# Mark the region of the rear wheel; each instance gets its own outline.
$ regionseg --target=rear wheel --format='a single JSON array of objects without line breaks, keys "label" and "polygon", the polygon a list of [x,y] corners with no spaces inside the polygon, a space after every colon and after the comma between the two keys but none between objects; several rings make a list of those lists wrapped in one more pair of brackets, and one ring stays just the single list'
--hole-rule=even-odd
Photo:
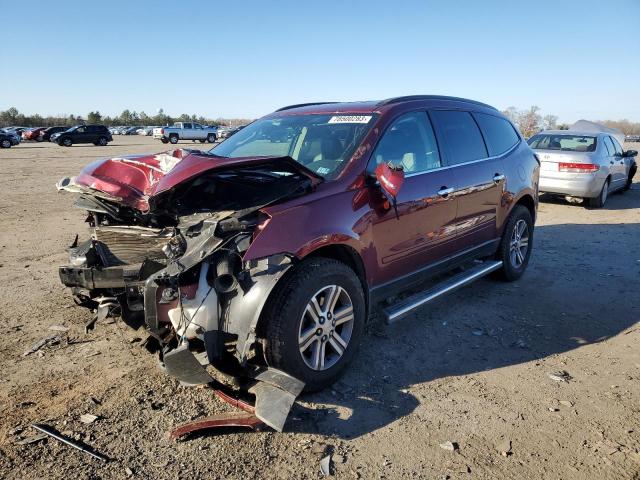
[{"label": "rear wheel", "polygon": [[606,179],[604,183],[600,193],[597,197],[588,199],[588,203],[590,207],[595,208],[602,208],[605,204],[608,197],[609,183],[609,179]]},{"label": "rear wheel", "polygon": [[171,136],[170,134],[169,140],[171,144],[177,144],[179,139],[177,134],[172,134]]},{"label": "rear wheel", "polygon": [[498,272],[499,276],[504,280],[509,281],[514,281],[519,279],[524,273],[528,265],[531,253],[534,227],[531,214],[527,208],[522,205],[516,205],[508,218],[498,250],[497,255],[497,259],[502,261],[502,267]]},{"label": "rear wheel", "polygon": [[302,262],[277,286],[266,308],[263,319],[266,340],[265,355],[268,364],[284,371],[304,382],[306,391],[316,391],[327,387],[338,379],[355,356],[364,327],[365,315],[364,295],[359,279],[351,269],[339,261],[321,258],[312,258]]},{"label": "rear wheel", "polygon": [[210,143],[215,143],[216,139],[216,135],[214,134],[209,134],[207,138],[207,142]]}]

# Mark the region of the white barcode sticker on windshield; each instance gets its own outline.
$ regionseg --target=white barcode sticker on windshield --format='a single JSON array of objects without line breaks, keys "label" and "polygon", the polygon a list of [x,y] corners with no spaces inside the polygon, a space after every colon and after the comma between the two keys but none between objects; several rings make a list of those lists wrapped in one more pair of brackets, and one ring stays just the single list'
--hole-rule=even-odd
[{"label": "white barcode sticker on windshield", "polygon": [[343,115],[339,116],[333,116],[328,122],[329,124],[346,123],[360,123],[365,124],[369,122],[372,117],[371,115]]}]

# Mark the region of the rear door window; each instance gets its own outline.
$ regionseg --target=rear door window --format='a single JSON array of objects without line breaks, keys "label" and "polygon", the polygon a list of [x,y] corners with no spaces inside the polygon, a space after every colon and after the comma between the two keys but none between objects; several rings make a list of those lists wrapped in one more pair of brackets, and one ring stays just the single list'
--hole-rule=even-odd
[{"label": "rear door window", "polygon": [[192,124],[190,123],[184,123],[183,126],[184,129],[190,129],[192,128]]},{"label": "rear door window", "polygon": [[611,140],[608,136],[605,136],[604,139],[604,144],[605,146],[609,156],[613,156],[615,152],[615,149]]},{"label": "rear door window", "polygon": [[429,113],[433,122],[440,146],[443,146],[446,153],[446,162],[450,165],[455,165],[485,158],[488,156],[486,147],[482,136],[477,124],[469,112],[461,111],[431,110]]},{"label": "rear door window", "polygon": [[622,156],[623,153],[622,148],[617,140],[613,137],[608,137],[611,141],[615,150],[615,154],[621,156]]},{"label": "rear door window", "polygon": [[519,138],[511,124],[505,119],[491,115],[482,113],[473,113],[482,133],[490,156],[497,156],[506,152],[519,142]]}]

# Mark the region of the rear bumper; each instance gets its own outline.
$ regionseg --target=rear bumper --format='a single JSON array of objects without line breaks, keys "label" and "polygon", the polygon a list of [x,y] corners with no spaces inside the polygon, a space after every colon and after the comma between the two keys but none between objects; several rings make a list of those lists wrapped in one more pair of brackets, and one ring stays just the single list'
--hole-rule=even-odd
[{"label": "rear bumper", "polygon": [[567,195],[586,198],[593,198],[598,196],[606,178],[595,174],[579,173],[565,173],[567,174],[556,173],[552,175],[544,175],[541,173],[539,181],[539,191],[545,193],[550,193]]}]

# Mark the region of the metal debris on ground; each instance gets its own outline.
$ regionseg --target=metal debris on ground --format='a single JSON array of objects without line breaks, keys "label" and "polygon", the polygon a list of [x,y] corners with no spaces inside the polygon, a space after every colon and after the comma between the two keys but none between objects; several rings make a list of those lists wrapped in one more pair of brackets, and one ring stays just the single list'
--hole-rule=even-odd
[{"label": "metal debris on ground", "polygon": [[553,372],[548,374],[549,378],[550,378],[555,381],[560,382],[567,382],[573,378],[568,372],[563,370],[564,371]]},{"label": "metal debris on ground", "polygon": [[324,476],[328,476],[331,475],[331,456],[330,454],[326,456],[320,461],[320,468],[321,472]]},{"label": "metal debris on ground", "polygon": [[457,443],[455,442],[448,441],[443,443],[439,444],[440,448],[450,451],[457,451],[459,447]]},{"label": "metal debris on ground", "polygon": [[96,421],[99,417],[95,415],[91,414],[84,414],[80,416],[80,420],[81,422],[86,424],[90,424]]},{"label": "metal debris on ground", "polygon": [[106,463],[108,460],[108,458],[98,453],[93,451],[78,443],[64,436],[51,427],[43,424],[33,424],[32,427],[38,431],[51,437],[65,444],[91,456],[101,461]]},{"label": "metal debris on ground", "polygon": [[24,357],[36,352],[42,348],[46,346],[56,345],[62,340],[62,336],[58,334],[53,334],[43,338],[36,342],[28,349],[23,353],[23,357]]}]

